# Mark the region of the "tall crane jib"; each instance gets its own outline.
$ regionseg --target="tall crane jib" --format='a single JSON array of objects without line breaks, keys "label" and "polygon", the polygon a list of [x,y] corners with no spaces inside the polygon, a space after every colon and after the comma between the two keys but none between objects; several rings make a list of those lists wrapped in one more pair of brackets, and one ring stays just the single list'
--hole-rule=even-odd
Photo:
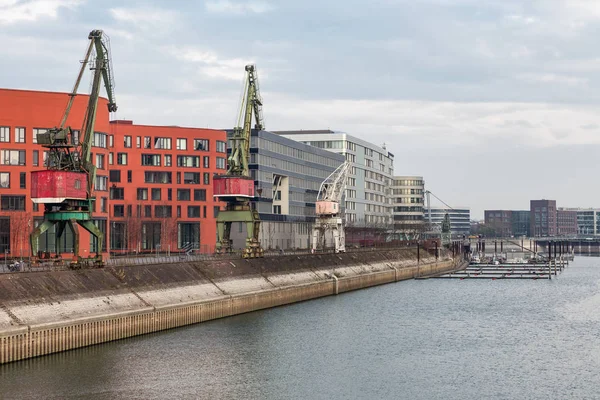
[{"label": "tall crane jib", "polygon": [[325,179],[321,184],[316,203],[316,215],[317,215],[313,232],[312,251],[315,252],[318,248],[325,249],[327,245],[327,237],[330,233],[333,239],[333,247],[335,252],[345,252],[345,242],[344,219],[342,213],[342,200],[345,190],[348,176],[350,169],[350,165],[347,161],[342,164]]},{"label": "tall crane jib", "polygon": [[[80,266],[84,264],[102,265],[102,245],[105,237],[92,221],[93,198],[93,187],[95,180],[96,169],[91,160],[91,152],[101,80],[103,80],[108,99],[108,112],[115,112],[117,108],[114,93],[114,82],[110,54],[110,43],[108,37],[100,30],[92,30],[88,36],[89,42],[75,82],[59,125],[43,133],[37,134],[37,142],[49,150],[46,162],[46,170],[31,172],[31,195],[33,203],[44,204],[44,222],[37,227],[30,237],[32,255],[35,259],[41,255],[38,251],[38,240],[41,234],[56,225],[56,244],[68,226],[73,233],[74,240],[72,266]],[[88,66],[93,72],[91,90],[81,129],[77,131],[66,125],[84,73]],[[77,225],[81,226],[96,238],[97,248],[96,258],[84,259],[79,256],[79,237]],[[54,250],[58,256],[59,251],[58,247]]]},{"label": "tall crane jib", "polygon": [[214,177],[213,182],[213,193],[215,198],[226,203],[225,209],[220,211],[217,217],[217,234],[216,253],[229,253],[233,251],[230,236],[232,223],[237,222],[245,225],[247,232],[245,247],[241,253],[244,258],[263,257],[263,251],[259,240],[260,226],[260,220],[258,211],[252,208],[251,201],[255,196],[254,183],[249,171],[250,141],[253,118],[255,122],[254,129],[265,130],[262,112],[262,101],[259,88],[257,71],[255,65],[246,65],[244,89],[236,126],[229,139],[231,152],[228,158],[228,168],[226,174]]}]

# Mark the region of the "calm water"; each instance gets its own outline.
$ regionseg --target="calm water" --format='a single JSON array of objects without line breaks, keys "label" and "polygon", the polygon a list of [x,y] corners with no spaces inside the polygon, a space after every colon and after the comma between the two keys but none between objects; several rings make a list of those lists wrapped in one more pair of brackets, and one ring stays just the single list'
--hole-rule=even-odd
[{"label": "calm water", "polygon": [[432,280],[403,282],[206,323],[198,325],[21,362],[0,367],[0,398],[70,398],[115,399],[119,398],[302,399],[600,399],[600,258],[579,258],[561,275],[553,281],[505,280]]}]

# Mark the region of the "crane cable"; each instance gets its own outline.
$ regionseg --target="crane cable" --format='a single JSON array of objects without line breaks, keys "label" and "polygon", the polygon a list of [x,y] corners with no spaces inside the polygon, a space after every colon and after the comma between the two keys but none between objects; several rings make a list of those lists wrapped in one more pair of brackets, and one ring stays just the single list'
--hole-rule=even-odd
[{"label": "crane cable", "polygon": [[[430,191],[427,190],[425,193],[428,193],[432,195],[438,200],[442,203],[450,210],[456,211],[455,210],[455,209],[447,204],[447,203],[440,199],[440,198]],[[429,203],[429,208],[431,208],[431,206]]]}]

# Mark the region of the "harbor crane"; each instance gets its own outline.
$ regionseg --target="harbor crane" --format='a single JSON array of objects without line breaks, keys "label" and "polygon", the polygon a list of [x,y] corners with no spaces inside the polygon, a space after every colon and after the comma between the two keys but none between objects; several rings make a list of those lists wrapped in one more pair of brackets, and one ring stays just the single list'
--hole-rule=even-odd
[{"label": "harbor crane", "polygon": [[[106,89],[108,100],[108,112],[114,112],[118,109],[115,101],[109,40],[102,30],[93,30],[88,34],[89,43],[77,77],[59,126],[37,134],[37,143],[48,150],[45,170],[31,172],[31,195],[33,203],[44,204],[44,220],[30,236],[32,257],[38,256],[38,238],[52,226],[56,226],[56,242],[58,243],[67,226],[73,231],[74,245],[72,265],[78,267],[88,263],[97,266],[103,265],[101,252],[104,235],[92,221],[93,206],[95,199],[92,192],[96,174],[96,168],[91,159],[91,148],[93,141],[97,107],[102,79]],[[78,132],[66,124],[85,70],[88,65],[93,72],[92,86],[81,130]],[[79,236],[77,224],[82,227],[97,239],[97,252],[95,257],[84,259],[79,256]]]},{"label": "harbor crane", "polygon": [[334,243],[334,249],[336,253],[345,252],[345,240],[344,223],[341,212],[341,202],[345,191],[349,170],[350,172],[350,164],[346,161],[330,174],[321,184],[316,203],[316,211],[317,217],[313,231],[312,252],[316,252],[318,245],[325,249],[326,239],[327,232],[332,232]]},{"label": "harbor crane", "polygon": [[[242,253],[242,258],[250,258],[263,257],[263,250],[259,241],[260,225],[259,212],[251,207],[251,200],[255,198],[254,180],[250,175],[249,166],[250,144],[253,116],[255,120],[254,128],[258,130],[265,130],[262,112],[262,99],[260,95],[257,70],[255,65],[245,65],[246,74],[243,94],[237,124],[229,138],[231,153],[228,158],[228,168],[225,174],[213,177],[213,194],[215,198],[226,203],[225,209],[220,211],[217,217],[217,235],[216,252],[220,254],[232,252],[232,246],[230,236],[232,223],[237,222],[245,224],[247,229],[246,245]],[[259,197],[261,189],[257,190]]]}]

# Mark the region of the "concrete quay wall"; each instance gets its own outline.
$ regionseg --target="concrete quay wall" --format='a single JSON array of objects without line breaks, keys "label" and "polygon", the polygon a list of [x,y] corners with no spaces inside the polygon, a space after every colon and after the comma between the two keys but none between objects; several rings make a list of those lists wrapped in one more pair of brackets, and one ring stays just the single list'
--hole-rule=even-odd
[{"label": "concrete quay wall", "polygon": [[0,364],[101,343],[244,313],[412,278],[446,272],[462,268],[457,261],[449,259],[437,261],[430,256],[417,264],[414,250],[405,249],[358,254],[291,256],[274,259],[244,260],[225,260],[164,265],[153,265],[91,270],[9,274],[0,276]]}]

